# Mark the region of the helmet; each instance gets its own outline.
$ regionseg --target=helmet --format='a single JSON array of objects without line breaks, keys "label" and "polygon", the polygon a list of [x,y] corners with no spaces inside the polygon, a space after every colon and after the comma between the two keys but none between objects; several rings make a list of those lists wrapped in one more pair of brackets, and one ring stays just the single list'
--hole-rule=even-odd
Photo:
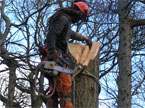
[{"label": "helmet", "polygon": [[85,13],[85,11],[88,17],[89,14],[89,9],[88,5],[84,2],[75,2],[74,5],[76,5],[84,15]]},{"label": "helmet", "polygon": [[89,9],[88,5],[84,2],[75,2],[74,5],[77,6],[83,15],[82,14],[83,19],[86,19],[89,14]]}]

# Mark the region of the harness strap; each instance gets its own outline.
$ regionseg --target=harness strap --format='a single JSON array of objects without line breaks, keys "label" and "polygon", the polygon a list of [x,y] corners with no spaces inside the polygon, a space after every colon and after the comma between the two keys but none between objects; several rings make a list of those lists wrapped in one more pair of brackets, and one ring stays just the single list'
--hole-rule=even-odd
[{"label": "harness strap", "polygon": [[58,98],[55,92],[53,96],[54,97],[52,97],[48,99],[47,100],[46,104],[47,108],[58,108]]},{"label": "harness strap", "polygon": [[49,99],[46,104],[47,108],[49,105],[49,107],[53,107],[53,99]]},{"label": "harness strap", "polygon": [[71,98],[67,98],[63,99],[60,98],[60,104],[61,106],[65,106],[66,103],[70,102],[71,104]]},{"label": "harness strap", "polygon": [[66,103],[71,103],[71,97],[70,96],[72,95],[68,94],[66,94],[60,97],[60,106],[65,106]]},{"label": "harness strap", "polygon": [[43,97],[48,98],[52,97],[55,92],[56,85],[56,81],[57,81],[54,77],[53,82],[54,84],[52,90],[48,95],[44,95],[44,94],[38,91],[37,91],[39,95],[41,95]]},{"label": "harness strap", "polygon": [[51,94],[48,95],[47,98],[52,97],[55,92],[56,85],[56,81],[58,81],[54,78],[53,77],[53,82],[54,86],[53,86]]}]

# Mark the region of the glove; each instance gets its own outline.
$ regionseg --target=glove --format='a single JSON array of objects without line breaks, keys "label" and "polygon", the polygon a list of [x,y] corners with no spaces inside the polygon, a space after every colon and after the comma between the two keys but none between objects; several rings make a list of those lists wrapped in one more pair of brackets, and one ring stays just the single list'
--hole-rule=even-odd
[{"label": "glove", "polygon": [[58,57],[55,49],[48,49],[49,56],[47,58],[48,61],[56,61],[56,60]]},{"label": "glove", "polygon": [[86,42],[90,49],[92,46],[92,41],[88,38],[86,41]]},{"label": "glove", "polygon": [[46,50],[42,47],[44,46],[39,46],[39,49],[40,55],[46,56],[47,54]]}]

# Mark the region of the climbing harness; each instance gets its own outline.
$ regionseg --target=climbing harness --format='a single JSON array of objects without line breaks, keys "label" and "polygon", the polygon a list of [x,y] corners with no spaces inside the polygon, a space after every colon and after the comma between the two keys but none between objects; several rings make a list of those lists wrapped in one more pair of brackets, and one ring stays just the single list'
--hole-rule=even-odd
[{"label": "climbing harness", "polygon": [[[75,59],[74,61],[75,56],[73,54],[71,58],[70,55],[69,56],[70,57],[68,60],[67,57],[68,57],[66,54],[65,56],[61,54],[58,57],[56,61],[42,61],[37,67],[35,74],[35,87],[37,92],[40,96],[45,98],[48,100],[57,92],[58,95],[60,100],[60,104],[63,106],[64,103],[70,103],[71,106],[71,96],[68,96],[66,99],[66,95],[70,95],[71,94],[71,90],[70,89],[73,83],[73,91],[72,96],[74,108],[75,106],[75,80],[76,76],[80,75],[84,75],[96,81],[96,82],[99,87],[99,93],[100,91],[100,85],[98,79],[94,75],[87,71],[87,68],[90,61],[96,59],[94,58],[98,55],[99,49],[97,49],[95,48],[100,46],[99,45],[98,43],[93,43],[93,45],[90,51],[89,50],[86,46],[87,49],[83,51],[89,52],[89,55],[87,56],[83,55],[75,57],[82,57],[85,59],[79,59],[83,62],[77,62],[77,65]],[[44,82],[46,81],[43,81],[46,79],[49,80],[49,84],[45,87]],[[69,68],[72,64],[74,65],[73,70]],[[59,94],[63,93],[61,92],[64,91],[62,96]],[[69,61],[73,62],[71,63],[67,62]],[[74,54],[76,54],[75,51]],[[70,76],[71,74],[72,76],[72,77]],[[69,89],[69,90],[66,89],[70,88]],[[43,80],[40,79],[45,79]],[[80,48],[82,48],[81,46]],[[87,53],[85,54],[87,55]]]},{"label": "climbing harness", "polygon": [[[35,85],[36,91],[39,95],[43,97],[48,98],[52,97],[55,92],[57,79],[60,73],[73,74],[74,70],[69,68],[68,69],[69,64],[67,60],[66,61],[65,56],[63,59],[63,55],[57,57],[60,58],[56,61],[43,61],[39,64],[38,65],[35,72]],[[46,84],[44,84],[44,80],[42,83],[41,78],[45,78],[45,80],[49,80],[49,85],[48,89],[44,90],[45,87],[42,87]]]}]

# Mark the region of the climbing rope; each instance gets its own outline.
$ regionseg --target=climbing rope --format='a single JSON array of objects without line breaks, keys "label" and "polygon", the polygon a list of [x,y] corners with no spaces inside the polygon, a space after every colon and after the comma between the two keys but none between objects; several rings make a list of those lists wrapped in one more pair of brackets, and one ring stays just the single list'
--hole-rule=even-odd
[{"label": "climbing rope", "polygon": [[34,84],[36,92],[41,96],[45,98],[51,98],[49,97],[53,96],[54,92],[55,92],[56,84],[56,80],[57,79],[53,78],[53,88],[51,92],[47,94],[45,94],[39,91],[40,86],[38,89],[37,85],[40,85],[39,82],[36,82],[40,80],[38,77],[40,71],[41,76],[42,75],[43,75],[42,71],[45,71],[41,69],[40,66],[41,62],[36,68],[34,81],[35,85]]},{"label": "climbing rope", "polygon": [[101,88],[99,82],[95,75],[91,74],[90,72],[86,70],[87,68],[87,67],[80,64],[79,64],[75,67],[74,72],[73,76],[72,74],[73,89],[73,104],[75,108],[75,88],[76,84],[75,86],[75,80],[76,76],[80,75],[84,75],[88,77],[93,79],[93,81],[94,79],[97,84],[99,89],[99,94],[101,90]]},{"label": "climbing rope", "polygon": [[[93,79],[94,81],[95,79],[95,83],[96,81],[99,87],[99,92],[100,94],[100,90],[101,88],[99,82],[95,75],[91,74],[88,70],[87,72],[87,67],[80,64],[76,64],[78,65],[75,65],[75,67],[73,75],[72,76],[73,92],[72,96],[73,94],[73,102],[72,102],[75,108],[75,94],[76,96],[75,91],[76,84],[74,83],[76,83],[75,80],[76,76],[80,75],[84,75],[88,77]],[[51,97],[51,95],[52,97],[55,91],[56,85],[56,81],[54,77],[53,82],[53,87],[52,91],[50,91],[47,95],[45,92],[45,94],[40,91],[39,90],[37,87],[37,86],[39,83],[40,82],[36,82],[40,80],[38,77],[39,72],[41,73],[39,74],[44,74],[43,71],[45,70],[41,70],[40,65],[41,67],[41,63],[36,67],[35,76],[35,86],[36,90],[40,96],[41,96],[47,99]]]}]

